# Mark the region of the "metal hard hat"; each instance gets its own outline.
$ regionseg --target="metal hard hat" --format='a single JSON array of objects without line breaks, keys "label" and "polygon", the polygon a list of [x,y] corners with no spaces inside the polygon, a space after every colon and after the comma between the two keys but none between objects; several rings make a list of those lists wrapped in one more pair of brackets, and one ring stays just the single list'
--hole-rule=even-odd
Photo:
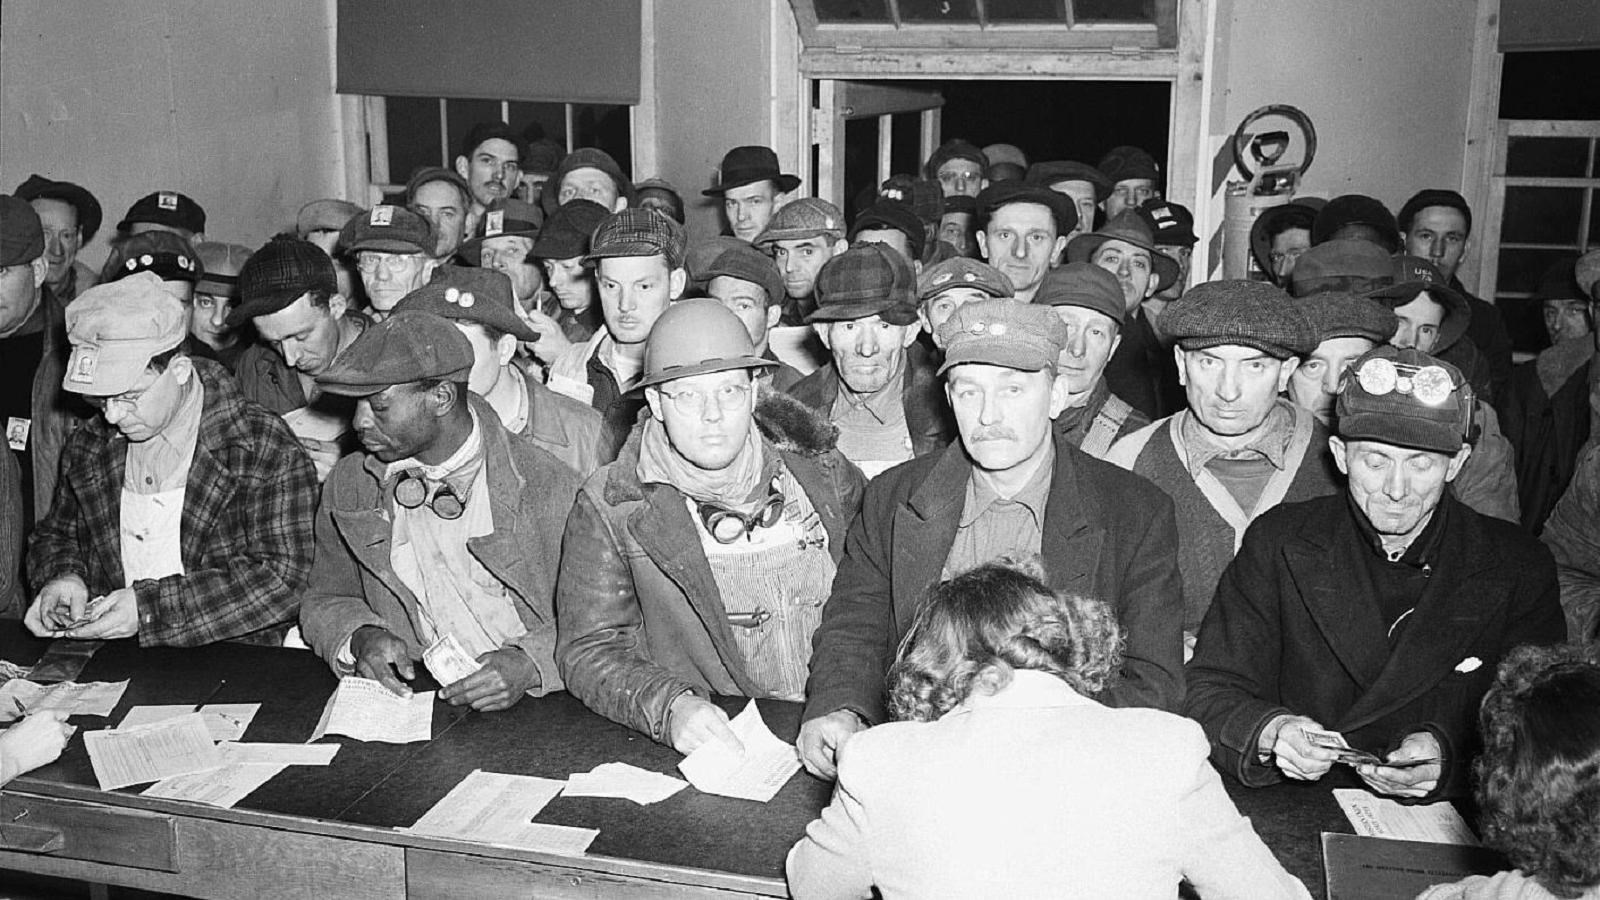
[{"label": "metal hard hat", "polygon": [[698,298],[674,302],[656,321],[646,344],[643,376],[639,386],[649,386],[680,378],[735,369],[772,367],[777,364],[757,356],[748,332],[737,316],[715,299]]}]

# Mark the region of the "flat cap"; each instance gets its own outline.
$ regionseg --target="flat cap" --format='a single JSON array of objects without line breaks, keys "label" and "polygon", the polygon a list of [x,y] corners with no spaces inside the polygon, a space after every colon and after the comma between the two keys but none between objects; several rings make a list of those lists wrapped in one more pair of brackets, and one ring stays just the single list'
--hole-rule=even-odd
[{"label": "flat cap", "polygon": [[537,259],[571,259],[587,256],[594,232],[610,213],[601,205],[591,200],[579,199],[560,206],[546,219],[530,252]]},{"label": "flat cap", "polygon": [[128,391],[139,380],[153,357],[178,347],[187,335],[187,313],[182,304],[163,284],[159,276],[152,272],[141,272],[123,279],[91,287],[78,296],[66,309],[65,320],[71,351],[62,385],[65,390],[90,396],[111,396]]},{"label": "flat cap", "polygon": [[964,159],[972,162],[981,170],[987,170],[991,162],[981,149],[970,142],[963,139],[956,138],[947,140],[934,150],[924,165],[923,170],[924,178],[937,179],[939,167],[953,159]]},{"label": "flat cap", "polygon": [[393,313],[382,321],[368,326],[315,381],[328,393],[356,397],[372,396],[394,385],[431,380],[465,383],[475,358],[470,342],[449,320],[427,312]]},{"label": "flat cap", "polygon": [[1027,169],[1029,162],[1024,152],[1017,146],[1005,143],[994,143],[983,147],[982,152],[991,165],[1006,163],[1018,166]]},{"label": "flat cap", "polygon": [[876,315],[892,325],[909,325],[916,321],[915,277],[909,264],[897,251],[882,245],[869,243],[850,248],[828,260],[818,272],[816,283],[817,308],[805,318],[808,323],[854,320]]},{"label": "flat cap", "polygon": [[1122,326],[1126,315],[1126,302],[1118,277],[1101,266],[1086,262],[1072,262],[1047,271],[1031,302],[1042,306],[1076,306],[1102,313]]},{"label": "flat cap", "polygon": [[1332,238],[1340,229],[1353,225],[1365,225],[1375,230],[1382,244],[1391,254],[1400,251],[1400,235],[1394,216],[1381,202],[1369,196],[1356,194],[1349,194],[1334,198],[1328,202],[1318,214],[1313,223],[1311,238],[1313,244],[1320,244]]},{"label": "flat cap", "polygon": [[833,203],[819,198],[799,198],[791,201],[775,212],[765,228],[752,243],[759,247],[766,247],[778,241],[799,240],[821,236],[836,240],[844,238],[846,231],[846,225],[843,215]]},{"label": "flat cap", "polygon": [[154,272],[164,281],[179,281],[194,284],[201,274],[200,260],[191,242],[181,234],[164,230],[153,230],[129,236],[116,243],[103,271],[104,281],[112,281],[145,271]]},{"label": "flat cap", "polygon": [[1101,171],[1087,164],[1075,161],[1049,161],[1033,164],[1027,171],[1025,179],[1028,183],[1048,187],[1065,182],[1080,181],[1093,185],[1097,202],[1102,202],[1109,196],[1114,186],[1112,181]]},{"label": "flat cap", "polygon": [[1344,379],[1336,402],[1337,432],[1345,440],[1367,440],[1447,454],[1457,453],[1470,436],[1474,407],[1473,390],[1456,367],[1414,349],[1401,349],[1383,344],[1357,359]]},{"label": "flat cap", "polygon": [[1014,286],[1004,273],[984,262],[964,257],[954,257],[925,268],[917,280],[917,297],[919,301],[926,301],[950,289],[965,288],[977,290],[995,298],[1010,298],[1014,296]]},{"label": "flat cap", "polygon": [[235,299],[239,296],[239,274],[253,252],[247,246],[221,242],[203,242],[195,245],[194,249],[200,261],[201,274],[195,288],[196,292],[214,296]]},{"label": "flat cap", "polygon": [[1004,206],[1019,203],[1030,203],[1044,206],[1050,211],[1057,230],[1057,235],[1063,237],[1077,227],[1079,221],[1076,206],[1070,197],[1040,185],[1017,181],[1006,181],[991,184],[977,194],[976,201],[978,218],[975,226],[981,231],[994,211]]},{"label": "flat cap", "polygon": [[783,277],[772,258],[751,246],[741,242],[724,250],[701,272],[696,274],[696,281],[708,282],[719,276],[733,277],[756,285],[766,291],[768,304],[781,304],[786,296]]},{"label": "flat cap", "polygon": [[355,253],[363,250],[403,254],[430,253],[435,245],[431,225],[427,219],[403,206],[381,204],[373,207],[364,214],[350,218],[341,232],[340,244],[346,252]]},{"label": "flat cap", "polygon": [[31,202],[38,199],[51,199],[68,203],[76,210],[82,243],[87,244],[92,240],[102,223],[103,213],[101,205],[91,192],[81,186],[71,182],[51,180],[37,174],[33,174],[18,186],[15,193],[18,198]]},{"label": "flat cap", "polygon": [[906,235],[913,254],[919,254],[926,240],[926,227],[910,205],[896,200],[880,199],[877,203],[859,213],[848,234],[852,241],[863,231],[874,230],[896,230]]},{"label": "flat cap", "polygon": [[8,267],[30,262],[43,254],[45,245],[41,220],[28,201],[9,195],[0,195],[0,266]]},{"label": "flat cap", "polygon": [[1279,359],[1306,355],[1319,344],[1313,325],[1292,299],[1281,290],[1266,283],[1247,280],[1220,280],[1197,285],[1167,307],[1161,318],[1161,326],[1184,350],[1197,350],[1224,345],[1235,345],[1252,347]]},{"label": "flat cap", "polygon": [[941,375],[954,366],[971,363],[992,365],[1024,371],[1039,371],[1056,364],[1067,339],[1067,326],[1046,307],[1003,299],[976,301],[962,305],[938,328],[938,336],[945,346],[945,359],[938,371]]},{"label": "flat cap", "polygon": [[234,328],[255,317],[268,315],[286,308],[303,295],[315,291],[331,296],[338,293],[337,274],[332,260],[322,249],[306,240],[284,236],[274,238],[252,255],[239,272],[239,302],[229,314],[227,323]]},{"label": "flat cap", "polygon": [[359,205],[341,199],[327,198],[312,201],[302,206],[297,215],[296,222],[296,232],[299,237],[304,238],[317,231],[341,231],[352,218],[363,211]]},{"label": "flat cap", "polygon": [[623,172],[616,160],[606,151],[592,147],[581,147],[565,155],[543,188],[550,201],[542,203],[548,211],[558,195],[561,182],[566,176],[579,169],[590,168],[595,169],[607,175],[615,185],[619,196],[625,198],[631,206],[634,199],[632,182]]},{"label": "flat cap", "polygon": [[461,245],[460,251],[467,260],[476,264],[479,259],[484,241],[491,238],[517,236],[535,239],[539,235],[544,219],[543,210],[530,203],[513,197],[498,199],[486,208],[475,227],[472,237]]},{"label": "flat cap", "polygon": [[1600,299],[1600,247],[1589,251],[1578,258],[1575,264],[1575,277],[1580,288],[1587,293],[1590,299]]},{"label": "flat cap", "polygon": [[117,226],[117,231],[128,232],[133,224],[146,223],[198,233],[205,232],[206,216],[204,209],[193,199],[181,193],[169,191],[159,191],[145,196],[134,203]]},{"label": "flat cap", "polygon": [[1124,209],[1097,231],[1076,235],[1067,246],[1066,257],[1069,262],[1090,262],[1096,251],[1108,241],[1119,241],[1150,252],[1152,269],[1156,279],[1156,291],[1163,290],[1175,283],[1180,273],[1179,263],[1157,250],[1149,220],[1135,209]]},{"label": "flat cap", "polygon": [[1097,167],[1113,184],[1126,180],[1147,179],[1160,182],[1162,177],[1159,166],[1149,152],[1137,147],[1122,145],[1111,149],[1102,157]]},{"label": "flat cap", "polygon": [[1467,232],[1470,236],[1473,221],[1471,209],[1464,197],[1457,191],[1446,189],[1425,189],[1415,194],[1404,203],[1396,216],[1396,223],[1401,232],[1409,232],[1416,214],[1429,207],[1447,207],[1457,210],[1463,215]]},{"label": "flat cap", "polygon": [[629,208],[612,214],[602,221],[594,233],[589,253],[585,258],[586,263],[606,258],[662,256],[670,270],[685,266],[687,247],[687,239],[683,228],[670,218],[653,209],[645,208]]},{"label": "flat cap", "polygon": [[538,335],[515,311],[512,285],[509,277],[500,271],[478,267],[440,266],[433,271],[429,283],[403,297],[394,308],[394,312],[418,311],[434,314],[446,319],[476,323],[516,337],[520,341],[530,342],[538,340]]},{"label": "flat cap", "polygon": [[1300,255],[1291,276],[1290,292],[1298,298],[1322,291],[1333,290],[1364,293],[1393,282],[1394,263],[1390,254],[1373,242],[1356,239],[1337,239],[1314,245]]},{"label": "flat cap", "polygon": [[1318,343],[1337,338],[1354,337],[1365,338],[1379,344],[1386,343],[1393,337],[1398,327],[1398,318],[1389,308],[1374,300],[1345,291],[1324,291],[1297,301],[1300,309],[1316,329]]}]

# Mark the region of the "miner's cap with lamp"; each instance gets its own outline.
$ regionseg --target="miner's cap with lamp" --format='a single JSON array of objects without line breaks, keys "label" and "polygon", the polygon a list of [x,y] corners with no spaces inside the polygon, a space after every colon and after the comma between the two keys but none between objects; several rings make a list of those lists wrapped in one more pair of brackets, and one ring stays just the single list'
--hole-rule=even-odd
[{"label": "miner's cap with lamp", "polygon": [[1382,345],[1364,355],[1351,366],[1341,386],[1336,405],[1338,433],[1345,440],[1367,440],[1453,455],[1470,439],[1475,401],[1472,389],[1455,366],[1418,351]]}]

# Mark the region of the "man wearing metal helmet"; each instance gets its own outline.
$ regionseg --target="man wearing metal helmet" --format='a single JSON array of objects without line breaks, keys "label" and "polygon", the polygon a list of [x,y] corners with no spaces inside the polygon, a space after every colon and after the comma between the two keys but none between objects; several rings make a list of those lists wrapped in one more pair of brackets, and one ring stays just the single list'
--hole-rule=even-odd
[{"label": "man wearing metal helmet", "polygon": [[1337,434],[1327,441],[1348,485],[1338,494],[1277,506],[1254,522],[1222,578],[1204,621],[1189,672],[1186,713],[1205,727],[1217,767],[1253,787],[1288,779],[1322,780],[1337,762],[1347,764],[1373,791],[1412,799],[1463,794],[1477,744],[1476,711],[1503,655],[1519,644],[1560,642],[1567,636],[1550,552],[1514,525],[1473,512],[1448,489],[1470,454],[1473,393],[1457,368],[1412,349],[1379,346],[1355,362],[1337,398]]},{"label": "man wearing metal helmet", "polygon": [[774,364],[757,355],[744,324],[717,300],[681,300],[661,315],[648,339],[641,382],[650,410],[643,426],[632,433],[617,459],[588,479],[568,520],[559,582],[557,659],[569,690],[597,712],[687,754],[713,738],[738,747],[724,713],[707,698],[712,694],[803,699],[812,639],[843,548],[845,530],[859,505],[864,478],[834,447],[833,431],[822,419],[780,393],[758,395],[756,373]]},{"label": "man wearing metal helmet", "polygon": [[529,441],[513,439],[490,404],[466,389],[475,358],[471,342],[450,320],[426,312],[408,311],[390,316],[360,335],[316,381],[326,392],[356,398],[354,426],[364,450],[344,457],[328,476],[315,522],[316,557],[299,619],[305,640],[339,676],[360,675],[408,697],[419,658],[443,687],[438,698],[482,711],[507,709],[525,695],[539,696],[562,688],[552,653],[555,635],[553,601],[562,527],[581,480],[575,471]]}]

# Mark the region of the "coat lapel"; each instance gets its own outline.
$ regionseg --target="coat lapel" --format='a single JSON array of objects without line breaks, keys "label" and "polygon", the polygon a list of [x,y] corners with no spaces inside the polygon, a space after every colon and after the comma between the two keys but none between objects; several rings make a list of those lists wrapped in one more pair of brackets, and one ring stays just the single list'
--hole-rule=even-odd
[{"label": "coat lapel", "polygon": [[1086,494],[1079,483],[1080,470],[1064,439],[1057,436],[1054,468],[1045,514],[1041,544],[1041,556],[1051,587],[1059,591],[1094,597],[1094,582],[1105,537],[1104,529],[1091,524],[1084,515],[1082,498]]},{"label": "coat lapel", "polygon": [[517,532],[517,525],[535,520],[521,509],[527,494],[526,481],[513,463],[506,433],[499,426],[492,409],[479,409],[480,419],[496,426],[482,428],[486,449],[485,466],[493,529],[490,533],[468,540],[468,549],[488,571],[520,597],[539,618],[544,619],[551,611],[545,598],[553,597],[553,576],[536,565],[535,536]]},{"label": "coat lapel", "polygon": [[1384,627],[1373,604],[1354,590],[1347,573],[1358,571],[1359,561],[1351,558],[1352,552],[1366,552],[1349,514],[1342,512],[1329,531],[1304,531],[1284,548],[1285,565],[1312,620],[1330,648],[1353,679],[1367,689],[1378,677],[1388,658],[1388,645]]},{"label": "coat lapel", "polygon": [[891,586],[896,633],[903,633],[915,616],[926,588],[938,581],[956,534],[971,466],[960,443],[955,441],[943,450],[940,458],[919,486],[895,512],[892,534]]}]

